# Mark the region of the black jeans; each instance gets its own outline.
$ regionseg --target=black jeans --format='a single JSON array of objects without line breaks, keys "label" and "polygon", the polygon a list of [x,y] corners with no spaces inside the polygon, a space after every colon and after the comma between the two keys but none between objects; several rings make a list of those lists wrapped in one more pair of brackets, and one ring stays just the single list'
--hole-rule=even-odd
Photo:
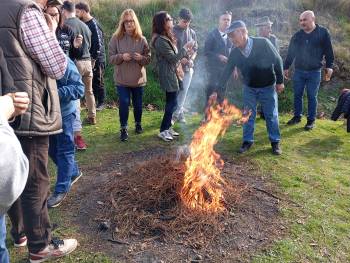
[{"label": "black jeans", "polygon": [[29,173],[27,182],[24,190],[20,198],[16,201],[8,212],[12,225],[11,233],[16,240],[25,233],[28,239],[28,248],[29,252],[36,253],[46,247],[51,240],[51,227],[47,205],[47,201],[50,187],[48,170],[47,169],[48,158],[49,136],[37,136],[33,137],[19,137],[22,148],[29,161]]},{"label": "black jeans", "polygon": [[166,101],[165,110],[163,118],[160,129],[160,132],[167,130],[171,127],[171,122],[173,114],[177,107],[177,98],[178,92],[166,92]]},{"label": "black jeans", "polygon": [[97,105],[102,104],[105,102],[105,98],[106,94],[104,84],[104,83],[105,63],[103,62],[96,61],[95,65],[93,69],[93,84],[92,82],[94,97],[95,95],[95,100],[97,101]]}]

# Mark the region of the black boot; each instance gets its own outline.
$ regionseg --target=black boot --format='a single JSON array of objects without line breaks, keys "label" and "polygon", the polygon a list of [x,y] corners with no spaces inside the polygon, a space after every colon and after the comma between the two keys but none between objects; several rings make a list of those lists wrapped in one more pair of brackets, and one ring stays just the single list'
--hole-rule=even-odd
[{"label": "black boot", "polygon": [[249,150],[250,148],[253,144],[252,142],[243,142],[243,143],[241,147],[238,152],[241,154]]},{"label": "black boot", "polygon": [[301,122],[301,117],[296,116],[292,116],[294,117],[288,121],[287,124],[288,125],[294,125]]},{"label": "black boot", "polygon": [[126,128],[122,128],[120,131],[120,140],[123,141],[127,141],[128,139],[128,133]]},{"label": "black boot", "polygon": [[275,155],[281,155],[282,153],[282,151],[280,147],[279,142],[273,142],[271,143],[272,149],[272,153]]},{"label": "black boot", "polygon": [[141,134],[143,131],[143,129],[140,123],[136,123],[135,128],[135,133],[137,134]]},{"label": "black boot", "polygon": [[304,128],[306,131],[312,130],[315,126],[315,121],[309,120],[307,120],[307,123]]}]

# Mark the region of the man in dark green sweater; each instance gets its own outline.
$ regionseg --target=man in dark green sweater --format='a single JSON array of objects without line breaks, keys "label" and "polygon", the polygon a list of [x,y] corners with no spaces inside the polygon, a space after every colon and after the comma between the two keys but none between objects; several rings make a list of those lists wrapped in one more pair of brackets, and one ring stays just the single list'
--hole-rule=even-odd
[{"label": "man in dark green sweater", "polygon": [[239,151],[241,153],[247,152],[254,142],[254,132],[257,102],[261,104],[266,120],[267,129],[271,143],[273,154],[280,155],[282,152],[279,145],[280,139],[278,112],[278,98],[277,93],[284,91],[283,67],[282,59],[270,42],[266,38],[249,37],[247,29],[243,21],[237,21],[233,22],[226,32],[236,48],[232,50],[227,64],[218,84],[218,87],[224,89],[226,83],[236,66],[241,71],[243,78],[243,96],[244,108],[252,113],[248,121],[243,127],[243,143]]}]

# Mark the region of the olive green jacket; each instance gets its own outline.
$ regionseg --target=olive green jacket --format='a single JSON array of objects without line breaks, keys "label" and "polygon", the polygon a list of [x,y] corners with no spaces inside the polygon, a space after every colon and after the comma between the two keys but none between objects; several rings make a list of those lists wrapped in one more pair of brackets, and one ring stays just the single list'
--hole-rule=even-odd
[{"label": "olive green jacket", "polygon": [[153,46],[155,50],[157,61],[158,74],[160,83],[160,87],[167,92],[174,92],[179,91],[179,82],[176,74],[176,70],[177,66],[180,62],[181,59],[187,55],[186,51],[183,47],[180,51],[172,43],[168,37],[162,35],[158,35],[160,36],[156,36],[153,42]]}]

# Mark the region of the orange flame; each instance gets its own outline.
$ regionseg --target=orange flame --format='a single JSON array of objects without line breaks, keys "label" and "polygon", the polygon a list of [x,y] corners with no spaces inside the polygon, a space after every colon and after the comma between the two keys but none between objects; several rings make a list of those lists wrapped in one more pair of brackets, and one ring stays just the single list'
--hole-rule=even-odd
[{"label": "orange flame", "polygon": [[219,154],[214,151],[214,147],[218,140],[219,135],[223,136],[231,123],[235,120],[242,122],[247,122],[249,115],[243,116],[241,111],[234,106],[229,104],[226,99],[219,105],[216,100],[216,94],[210,98],[208,107],[206,108],[207,121],[198,128],[194,134],[190,147],[190,155],[186,161],[186,169],[183,186],[181,192],[181,199],[188,208],[216,212],[224,210],[224,205],[223,188],[226,184],[225,180],[221,177],[220,170],[223,167],[224,163]]}]

